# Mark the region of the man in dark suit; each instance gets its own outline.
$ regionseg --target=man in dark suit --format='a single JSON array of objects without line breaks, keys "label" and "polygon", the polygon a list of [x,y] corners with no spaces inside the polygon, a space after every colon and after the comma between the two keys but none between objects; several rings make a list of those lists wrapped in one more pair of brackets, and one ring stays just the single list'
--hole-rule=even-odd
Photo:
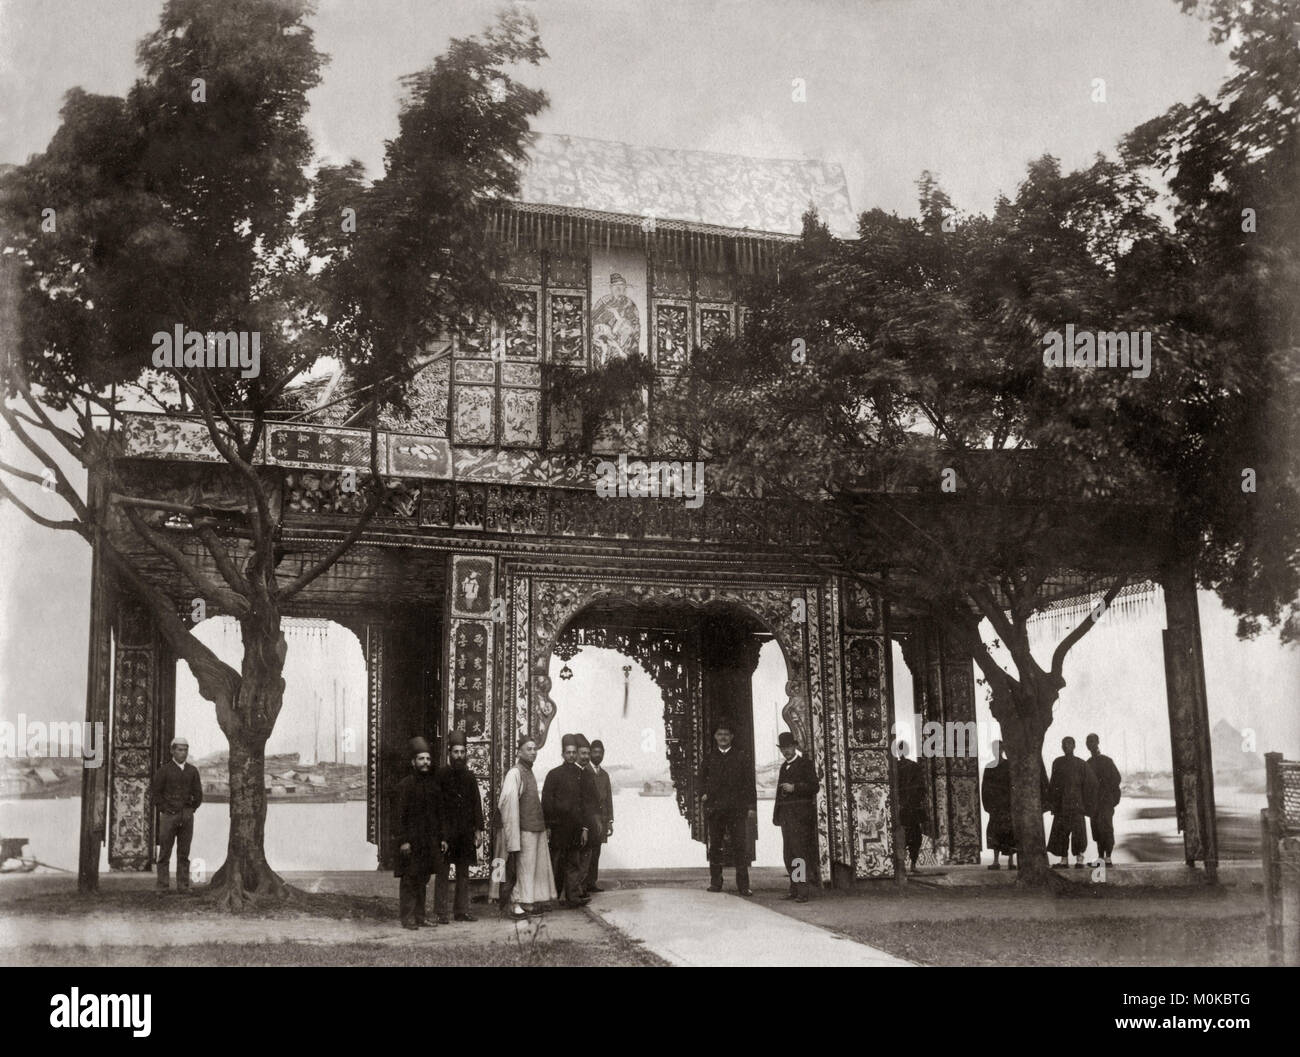
[{"label": "man in dark suit", "polygon": [[555,860],[555,874],[560,906],[578,907],[591,901],[582,894],[581,853],[589,838],[588,822],[595,806],[583,796],[586,786],[578,759],[578,741],[576,735],[566,734],[562,740],[564,762],[548,773],[543,786],[542,803],[550,844]]},{"label": "man in dark suit", "polygon": [[469,912],[469,868],[477,859],[477,844],[484,831],[484,814],[476,776],[468,769],[466,736],[464,731],[454,730],[448,733],[449,764],[441,768],[437,775],[443,855],[437,871],[435,886],[435,906],[439,924],[449,924],[448,908],[450,883],[449,867],[454,864],[456,871],[454,913],[456,922],[472,922],[477,918]]},{"label": "man in dark suit", "polygon": [[599,796],[595,773],[590,761],[590,741],[580,732],[575,735],[578,747],[578,764],[581,771],[582,785],[582,798],[588,812],[584,817],[584,825],[588,831],[588,839],[580,851],[578,866],[581,883],[581,893],[584,897],[589,895],[587,882],[599,824],[598,811],[598,802]]},{"label": "man in dark suit", "polygon": [[906,844],[911,870],[915,873],[927,817],[926,803],[927,795],[923,769],[918,762],[907,758],[908,746],[906,742],[900,742],[898,748],[897,773],[900,821],[905,831]]},{"label": "man in dark suit", "polygon": [[750,835],[751,824],[757,826],[755,774],[751,760],[733,745],[734,731],[730,721],[724,720],[715,725],[714,746],[705,756],[698,776],[706,822],[711,882],[708,891],[722,892],[724,865],[734,865],[738,893],[748,897],[753,894],[749,885],[749,866],[753,860],[753,842]]},{"label": "man in dark suit", "polygon": [[177,846],[177,891],[188,891],[190,887],[189,855],[194,829],[194,813],[201,804],[203,798],[201,778],[197,768],[187,762],[188,742],[184,737],[173,737],[170,747],[172,759],[159,768],[150,784],[150,797],[159,814],[159,830],[158,841],[160,849],[157,865],[157,887],[162,890],[169,889],[169,867],[173,843]]},{"label": "man in dark suit", "polygon": [[594,828],[589,835],[591,855],[585,886],[587,893],[603,891],[597,883],[600,857],[603,844],[612,836],[614,818],[612,788],[609,775],[602,767],[605,750],[602,742],[598,739],[591,742],[590,753],[590,766],[595,778],[597,803]]},{"label": "man in dark suit", "polygon": [[817,861],[817,833],[816,798],[819,782],[814,764],[800,754],[792,732],[779,733],[778,747],[784,759],[778,774],[773,820],[782,829],[784,862],[790,879],[790,892],[785,898],[806,904],[808,889],[807,879]]},{"label": "man in dark suit", "polygon": [[410,740],[412,772],[399,781],[396,792],[394,842],[398,850],[393,874],[399,878],[399,909],[402,926],[408,930],[431,925],[426,916],[427,885],[430,877],[440,870],[443,850],[447,844],[442,843],[439,786],[433,771],[430,747],[425,738],[417,737]]}]

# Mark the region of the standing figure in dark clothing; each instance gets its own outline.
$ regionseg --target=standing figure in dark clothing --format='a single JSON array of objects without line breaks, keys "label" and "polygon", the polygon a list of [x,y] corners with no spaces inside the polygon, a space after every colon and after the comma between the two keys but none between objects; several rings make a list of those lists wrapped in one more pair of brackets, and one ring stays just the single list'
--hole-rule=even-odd
[{"label": "standing figure in dark clothing", "polygon": [[477,860],[477,844],[484,831],[484,814],[476,776],[468,769],[466,736],[464,731],[454,730],[448,733],[450,763],[439,770],[437,775],[440,803],[442,839],[445,845],[443,858],[438,868],[435,886],[435,907],[440,924],[449,924],[448,908],[450,884],[449,869],[454,864],[456,872],[454,911],[456,921],[472,922],[477,918],[469,912],[469,869]]},{"label": "standing figure in dark clothing", "polygon": [[578,738],[567,733],[562,740],[564,762],[548,773],[543,786],[542,804],[555,866],[554,871],[560,906],[572,908],[585,905],[591,900],[582,893],[583,876],[580,871],[581,853],[589,838],[588,824],[594,805],[585,799],[586,785],[578,759]]},{"label": "standing figure in dark clothing", "polygon": [[394,873],[399,879],[399,904],[402,927],[410,930],[433,924],[426,919],[427,884],[431,876],[439,870],[446,845],[442,840],[439,787],[433,772],[430,747],[423,737],[411,739],[412,772],[398,783],[396,795],[394,843],[398,846]]},{"label": "standing figure in dark clothing", "polygon": [[588,833],[588,839],[579,851],[578,866],[581,883],[581,894],[584,898],[589,895],[588,880],[593,852],[597,848],[596,839],[597,828],[599,824],[598,809],[598,787],[594,771],[590,761],[591,744],[582,733],[577,733],[578,763],[581,773],[582,787],[581,791],[582,801],[588,814],[584,815],[584,825]]},{"label": "standing figure in dark clothing", "polygon": [[907,742],[900,742],[897,769],[900,821],[905,830],[907,851],[911,870],[915,873],[927,817],[926,805],[927,795],[923,769],[919,763],[907,758],[908,746]]},{"label": "standing figure in dark clothing", "polygon": [[1048,853],[1060,856],[1060,862],[1052,865],[1054,869],[1066,868],[1071,847],[1075,856],[1075,868],[1083,868],[1087,837],[1084,819],[1092,810],[1096,795],[1096,780],[1086,764],[1074,755],[1075,740],[1067,736],[1062,742],[1063,755],[1054,760],[1049,783],[1049,796],[1053,818],[1047,848]]},{"label": "standing figure in dark clothing", "polygon": [[170,747],[172,759],[161,766],[152,780],[149,792],[154,807],[159,811],[160,821],[158,840],[160,850],[157,865],[157,889],[169,889],[169,868],[173,841],[176,845],[177,865],[177,891],[187,891],[190,886],[189,854],[194,828],[194,815],[203,798],[201,777],[196,767],[187,762],[188,742],[184,737],[173,737]]},{"label": "standing figure in dark clothing", "polygon": [[594,828],[588,833],[591,852],[590,862],[586,878],[585,888],[588,893],[597,893],[602,891],[597,882],[602,846],[612,835],[614,821],[612,787],[608,772],[603,769],[604,747],[600,740],[593,740],[590,749],[590,766],[596,781],[597,803]]},{"label": "standing figure in dark clothing", "polygon": [[757,821],[754,767],[749,758],[733,745],[734,732],[730,721],[718,722],[714,732],[715,746],[705,756],[699,774],[699,786],[703,791],[702,800],[705,816],[711,881],[708,891],[722,892],[724,866],[734,865],[738,893],[745,897],[753,894],[749,884],[749,868],[755,854],[749,828]]},{"label": "standing figure in dark clothing", "polygon": [[790,879],[790,891],[784,898],[806,904],[808,891],[807,877],[818,860],[816,798],[819,783],[815,765],[799,753],[793,734],[787,731],[779,733],[778,748],[785,759],[778,772],[773,822],[781,828],[785,866]]},{"label": "standing figure in dark clothing", "polygon": [[1097,844],[1099,857],[1103,858],[1106,866],[1112,866],[1111,858],[1115,838],[1113,822],[1114,811],[1121,798],[1121,776],[1113,761],[1099,752],[1099,736],[1093,733],[1088,735],[1085,742],[1090,754],[1086,764],[1096,782],[1097,790],[1094,809],[1090,814],[1093,840]]},{"label": "standing figure in dark clothing", "polygon": [[984,769],[981,786],[982,805],[989,815],[986,833],[986,841],[993,854],[993,863],[989,866],[990,870],[1000,870],[999,856],[1006,854],[1008,869],[1015,869],[1016,842],[1011,805],[1011,789],[1010,768],[1007,756],[1000,740],[993,740],[992,745],[993,761]]}]

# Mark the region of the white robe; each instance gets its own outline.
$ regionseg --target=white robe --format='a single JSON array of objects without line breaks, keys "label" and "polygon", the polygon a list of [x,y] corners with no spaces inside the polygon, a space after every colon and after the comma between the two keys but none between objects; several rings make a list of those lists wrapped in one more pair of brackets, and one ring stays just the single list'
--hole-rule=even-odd
[{"label": "white robe", "polygon": [[504,778],[498,802],[501,826],[496,837],[489,895],[489,899],[499,899],[501,886],[506,880],[506,861],[509,854],[518,853],[515,887],[512,896],[513,903],[529,905],[554,900],[557,896],[546,830],[535,832],[522,831],[520,827],[519,799],[522,787],[518,764],[509,770]]}]

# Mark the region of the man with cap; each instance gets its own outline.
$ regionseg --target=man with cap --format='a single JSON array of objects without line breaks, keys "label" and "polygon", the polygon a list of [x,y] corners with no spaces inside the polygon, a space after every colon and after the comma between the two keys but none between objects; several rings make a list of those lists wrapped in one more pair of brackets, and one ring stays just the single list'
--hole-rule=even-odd
[{"label": "man with cap", "polygon": [[433,770],[430,746],[423,737],[414,737],[410,743],[412,773],[404,777],[397,785],[394,836],[397,852],[394,873],[399,879],[399,909],[402,926],[408,930],[433,924],[426,919],[427,884],[431,876],[441,868],[443,850],[447,847],[441,838],[440,792]]},{"label": "man with cap", "polygon": [[149,791],[152,802],[159,813],[158,843],[160,848],[157,864],[157,889],[169,889],[169,868],[173,842],[176,846],[178,891],[188,891],[190,887],[189,854],[194,830],[193,817],[203,798],[201,778],[197,768],[187,762],[188,740],[176,735],[170,745],[172,759],[161,766],[152,780]]},{"label": "man with cap", "polygon": [[912,871],[916,872],[924,831],[928,828],[927,791],[923,769],[917,761],[908,758],[909,745],[905,741],[897,743],[897,762],[896,769],[899,805],[899,820],[905,832],[906,849]]},{"label": "man with cap", "polygon": [[550,844],[555,860],[556,885],[561,896],[560,905],[566,907],[578,907],[591,901],[582,892],[581,853],[589,838],[589,823],[594,806],[590,800],[578,757],[578,737],[567,733],[562,739],[564,761],[548,773],[543,786],[542,803]]},{"label": "man with cap", "polygon": [[778,774],[773,820],[782,830],[784,862],[790,879],[790,891],[785,898],[806,904],[808,889],[807,879],[818,859],[817,850],[816,798],[819,783],[815,766],[800,753],[792,733],[786,731],[779,734],[778,747],[784,759]]},{"label": "man with cap", "polygon": [[448,735],[449,764],[439,769],[436,777],[440,800],[441,837],[443,845],[443,857],[437,871],[435,885],[435,906],[439,924],[449,924],[449,868],[454,864],[456,872],[454,911],[455,921],[470,922],[477,920],[469,911],[469,869],[477,860],[477,844],[484,831],[484,816],[477,778],[468,768],[466,733],[461,730],[451,730]]},{"label": "man with cap", "polygon": [[610,777],[602,766],[605,752],[603,744],[599,739],[591,741],[590,752],[590,766],[595,779],[597,802],[594,827],[589,835],[589,845],[591,849],[590,861],[586,876],[585,888],[588,893],[602,891],[597,882],[602,845],[612,836],[613,824],[613,801]]},{"label": "man with cap", "polygon": [[500,820],[489,895],[500,900],[502,913],[514,918],[526,917],[540,903],[546,903],[556,898],[555,882],[547,838],[544,814],[533,767],[537,754],[536,740],[530,735],[523,735],[518,742],[516,765],[508,771],[503,781],[498,803]]},{"label": "man with cap", "polygon": [[711,882],[708,891],[722,892],[724,865],[734,865],[737,888],[742,897],[753,895],[749,883],[749,866],[753,860],[753,844],[750,834],[751,825],[756,826],[756,797],[754,768],[748,757],[733,745],[734,731],[730,721],[722,720],[715,725],[713,746],[706,755],[699,773],[699,786],[703,791],[702,800],[705,816]]}]

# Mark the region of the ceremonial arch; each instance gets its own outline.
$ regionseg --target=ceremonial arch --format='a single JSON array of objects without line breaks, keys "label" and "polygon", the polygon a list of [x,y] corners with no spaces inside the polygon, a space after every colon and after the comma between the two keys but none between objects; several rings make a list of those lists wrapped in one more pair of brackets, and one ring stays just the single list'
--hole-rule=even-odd
[{"label": "ceremonial arch", "polygon": [[[697,504],[672,496],[598,492],[602,464],[672,454],[655,415],[694,348],[745,326],[744,277],[777,266],[810,200],[838,234],[854,228],[842,171],[823,162],[779,162],[540,136],[519,202],[501,203],[491,229],[513,247],[505,281],[517,308],[510,317],[436,343],[418,375],[410,413],[387,419],[378,437],[379,470],[392,493],[352,550],[296,597],[286,616],[334,619],[357,634],[367,663],[367,835],[381,867],[390,863],[393,789],[406,770],[409,738],[423,734],[441,755],[447,732],[462,729],[486,805],[493,803],[520,734],[555,736],[549,658],[593,644],[618,649],[644,667],[664,694],[666,750],[678,806],[697,840],[704,832],[694,777],[713,720],[751,720],[750,679],[761,643],[778,642],[788,672],[781,718],[818,769],[819,860],[824,884],[893,876],[895,815],[889,754],[893,721],[891,640],[901,641],[925,720],[973,724],[975,687],[971,660],[922,619],[837,576],[816,573],[798,559],[815,530],[777,502],[705,485]],[[87,719],[110,729],[110,766],[85,773],[82,810],[83,873],[106,839],[112,869],[147,869],[153,862],[155,820],[144,793],[174,728],[174,661],[145,608],[95,562]],[[337,375],[300,386],[260,439],[256,468],[275,489],[282,575],[305,569],[354,527],[371,461],[371,431],[352,426],[346,379]],[[143,413],[118,416],[115,487],[134,497],[204,509],[238,547],[245,493],[197,417]],[[1212,859],[1213,818],[1199,645],[1184,608],[1171,616],[1173,681],[1188,691],[1170,704],[1189,857]],[[945,756],[923,760],[933,825],[926,852],[940,863],[977,863],[981,848],[977,758]],[[587,437],[544,379],[636,353],[652,366],[654,378],[631,407]],[[118,517],[109,527],[118,546],[188,614],[193,590]],[[207,569],[210,558],[184,522],[160,514],[155,524],[190,560]]]}]

